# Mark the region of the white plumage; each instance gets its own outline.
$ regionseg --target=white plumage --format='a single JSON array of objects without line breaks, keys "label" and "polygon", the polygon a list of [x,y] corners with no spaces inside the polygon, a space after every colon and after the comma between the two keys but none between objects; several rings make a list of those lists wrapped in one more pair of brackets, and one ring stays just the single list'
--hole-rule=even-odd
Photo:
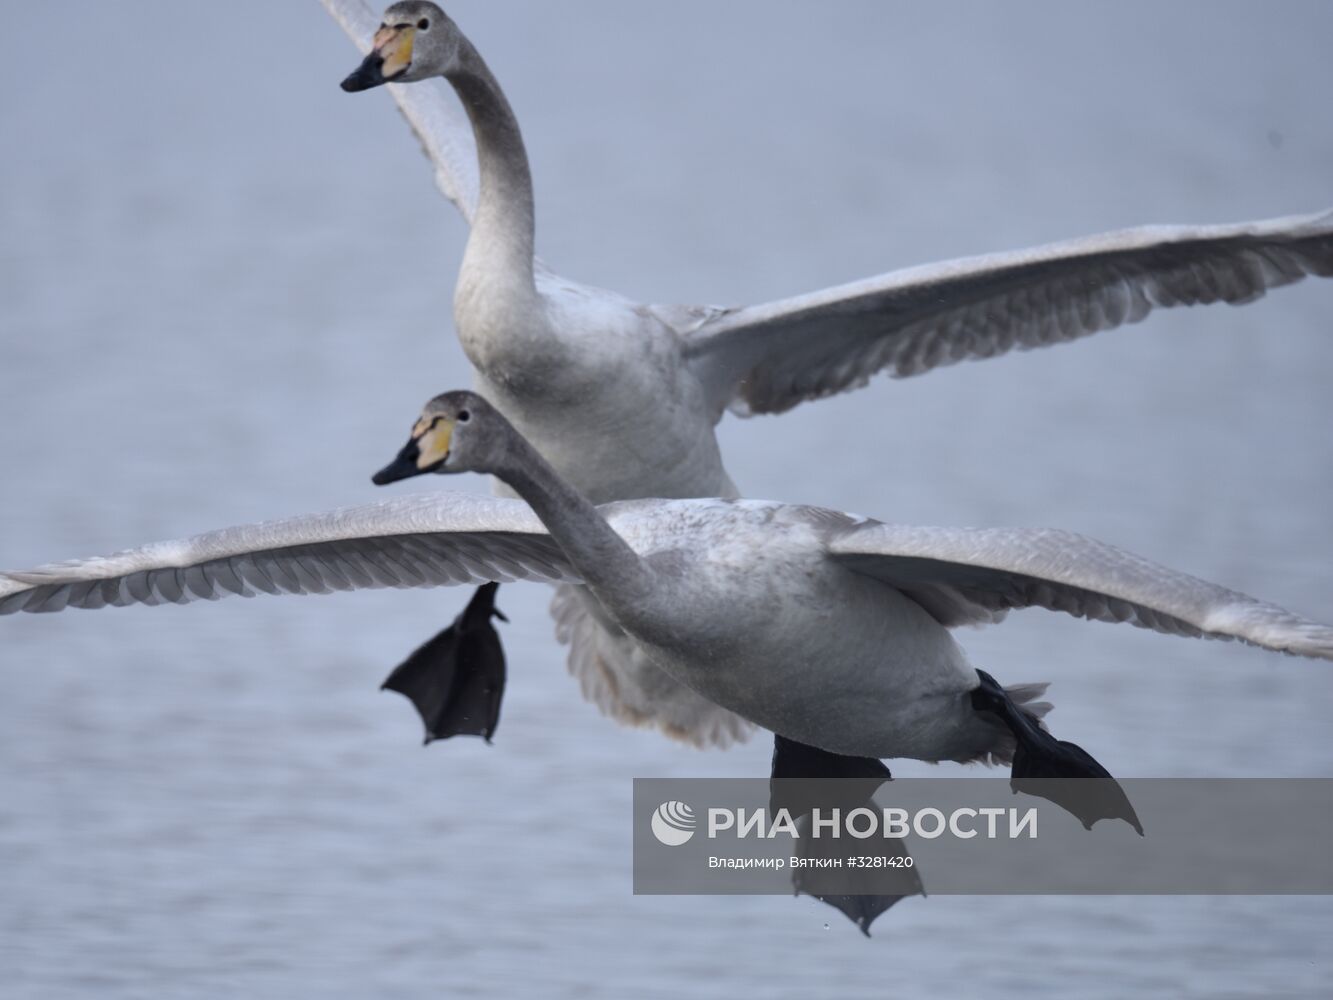
[{"label": "white plumage", "polygon": [[[1045,246],[911,268],[778,302],[741,308],[644,304],[558,276],[534,257],[534,208],[529,165],[516,118],[493,75],[469,41],[435,4],[416,2],[391,6],[383,18],[389,29],[411,33],[412,61],[389,89],[433,164],[438,185],[472,227],[454,302],[460,342],[477,372],[476,385],[567,480],[596,503],[639,497],[737,496],[722,463],[713,427],[728,409],[742,415],[783,412],[801,403],[863,386],[878,372],[907,377],[963,360],[1053,344],[1144,319],[1155,308],[1218,302],[1241,304],[1308,275],[1333,276],[1333,212],[1227,226],[1157,226],[1098,235]],[[670,706],[695,699],[642,661],[600,619],[594,603],[567,591],[556,597],[557,633],[571,643],[570,666],[587,694],[605,711],[627,722],[649,722],[696,743],[726,742],[746,732],[740,720],[724,718],[705,732],[682,732]],[[321,0],[363,52],[380,21],[362,0]],[[439,76],[447,79],[463,102],[461,111],[445,96]]]},{"label": "white plumage", "polygon": [[[997,621],[1010,609],[1037,607],[1174,634],[1231,639],[1302,656],[1333,660],[1333,629],[1279,607],[1163,567],[1115,547],[1061,531],[1024,529],[957,529],[897,526],[817,508],[757,500],[630,500],[598,508],[606,523],[630,548],[625,558],[652,571],[652,587],[644,599],[604,586],[593,591],[618,641],[672,684],[662,705],[640,708],[686,733],[704,732],[721,742],[739,738],[732,716],[825,749],[862,756],[968,760],[1005,755],[1004,734],[970,709],[964,696],[976,686],[976,674],[948,631],[951,626]],[[0,614],[213,600],[230,596],[508,581],[581,582],[579,524],[557,503],[548,517],[550,533],[522,501],[441,492],[209,533],[111,555],[0,575]]]}]

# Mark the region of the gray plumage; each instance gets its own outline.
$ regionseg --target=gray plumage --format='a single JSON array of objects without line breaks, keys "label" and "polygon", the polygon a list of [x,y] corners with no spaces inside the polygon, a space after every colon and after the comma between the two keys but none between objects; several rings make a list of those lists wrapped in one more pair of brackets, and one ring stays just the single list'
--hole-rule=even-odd
[{"label": "gray plumage", "polygon": [[414,439],[395,462],[399,478],[424,472],[483,472],[500,476],[528,501],[449,494],[408,497],[329,513],[220,531],[107,556],[0,575],[0,614],[188,601],[264,593],[313,593],[373,587],[412,587],[518,579],[582,584],[597,605],[600,629],[695,699],[663,694],[673,727],[725,740],[739,737],[720,711],[838,754],[935,760],[1006,759],[1013,741],[1004,729],[973,711],[966,696],[978,685],[977,674],[949,633],[951,626],[997,621],[1011,608],[1037,607],[1174,634],[1235,639],[1300,656],[1333,659],[1333,628],[1081,536],[1052,530],[905,528],[810,506],[732,499],[633,500],[595,507],[562,479],[495,409],[472,393],[449,393],[428,404],[416,434],[433,435],[443,419],[445,458],[420,457]]},{"label": "gray plumage", "polygon": [[[411,60],[389,89],[434,167],[437,183],[471,227],[453,304],[460,342],[477,373],[476,385],[572,486],[596,503],[640,497],[736,496],[739,492],[723,467],[713,426],[728,409],[739,414],[773,413],[866,384],[877,372],[906,377],[962,360],[1052,344],[1141,320],[1154,309],[1222,301],[1237,305],[1310,274],[1333,275],[1333,213],[1235,225],[1149,227],[905,270],[769,304],[738,308],[644,304],[561,277],[535,258],[533,186],[519,125],[495,77],[470,41],[436,4],[414,0],[389,7],[382,22],[411,42]],[[651,716],[651,704],[672,705],[672,679],[658,674],[598,619],[595,600],[557,599],[558,635],[571,641],[570,669],[605,711],[627,722],[650,721],[697,744],[730,739],[748,727],[734,718],[704,732],[683,735],[674,720]],[[380,22],[362,0],[321,0],[362,50]],[[462,101],[462,112],[440,91],[442,76]]]}]

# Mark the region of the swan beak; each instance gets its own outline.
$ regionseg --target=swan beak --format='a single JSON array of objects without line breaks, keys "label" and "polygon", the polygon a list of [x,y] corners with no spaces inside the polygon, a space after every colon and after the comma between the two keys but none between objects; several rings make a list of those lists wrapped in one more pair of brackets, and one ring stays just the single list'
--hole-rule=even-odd
[{"label": "swan beak", "polygon": [[341,83],[341,88],[347,92],[359,92],[391,82],[407,71],[411,64],[416,30],[413,26],[383,27],[374,36],[372,49],[360,66]]},{"label": "swan beak", "polygon": [[391,463],[372,476],[373,484],[381,486],[418,475],[441,471],[448,457],[454,422],[447,418],[441,416],[432,418],[422,418],[414,428],[412,437]]}]

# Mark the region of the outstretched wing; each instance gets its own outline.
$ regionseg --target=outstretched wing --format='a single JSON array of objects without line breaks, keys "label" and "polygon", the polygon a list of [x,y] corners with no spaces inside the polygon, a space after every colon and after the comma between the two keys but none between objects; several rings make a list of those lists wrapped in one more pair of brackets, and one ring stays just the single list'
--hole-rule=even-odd
[{"label": "outstretched wing", "polygon": [[139,604],[184,603],[233,595],[328,593],[332,591],[389,587],[402,588],[512,580],[577,581],[578,577],[531,510],[520,501],[465,494],[437,493],[397,497],[379,503],[216,531],[178,541],[161,542],[111,555],[51,565],[28,571],[0,573],[0,614]]},{"label": "outstretched wing", "polygon": [[784,412],[800,403],[864,386],[877,371],[903,378],[956,362],[1058,343],[1141,320],[1155,308],[1223,302],[1240,305],[1308,275],[1333,276],[1333,213],[1212,227],[1146,227],[1092,236],[1031,249],[987,255],[912,268],[778,302],[735,310],[708,322],[686,340],[686,356],[705,386],[719,417],[726,406],[743,415]]},{"label": "outstretched wing", "polygon": [[[404,85],[388,85],[388,90],[417,138],[434,169],[436,182],[441,191],[458,209],[466,221],[471,225],[478,201],[479,181],[477,154],[471,126],[458,102],[446,93],[446,84],[440,80],[430,80]],[[324,6],[364,55],[379,23],[379,18],[363,0],[321,0]]]},{"label": "outstretched wing", "polygon": [[551,605],[558,641],[569,645],[568,670],[578,681],[584,697],[598,707],[602,713],[625,725],[652,726],[668,736],[698,747],[725,747],[746,741],[755,730],[753,724],[681,684],[650,659],[643,650],[617,626],[596,613],[577,587],[557,586]]},{"label": "outstretched wing", "polygon": [[1232,638],[1273,650],[1333,660],[1333,628],[1308,620],[1280,607],[1164,567],[1114,546],[1055,529],[995,529],[904,527],[869,522],[831,538],[829,556],[849,568],[882,581],[910,595],[946,626],[995,621],[1008,609],[1037,606],[1095,620],[1127,623],[1165,633],[1216,638]]}]

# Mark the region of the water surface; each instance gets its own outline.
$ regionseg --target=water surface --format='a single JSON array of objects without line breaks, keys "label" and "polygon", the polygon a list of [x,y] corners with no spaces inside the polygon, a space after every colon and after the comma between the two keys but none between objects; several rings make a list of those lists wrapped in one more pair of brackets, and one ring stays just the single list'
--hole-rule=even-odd
[{"label": "water surface", "polygon": [[[766,774],[768,743],[704,754],[602,720],[567,677],[536,585],[502,589],[512,680],[496,745],[456,741],[422,752],[409,705],[376,689],[384,671],[460,607],[462,592],[379,593],[13,619],[0,623],[0,965],[13,996],[420,995],[686,995],[1311,996],[1328,984],[1331,904],[1321,899],[942,898],[904,902],[865,941],[836,913],[810,900],[633,898],[628,887],[631,777]],[[356,59],[317,4],[167,5],[145,2],[8,10],[9,47],[0,74],[0,432],[0,564],[19,566],[376,497],[367,477],[392,454],[425,397],[469,381],[448,313],[464,232],[383,94],[345,96],[335,86]],[[508,3],[458,2],[451,9],[502,78],[524,124],[537,178],[541,253],[561,272],[653,301],[756,302],[916,263],[1146,222],[1219,222],[1313,210],[1333,204],[1328,4],[1112,4]],[[1331,285],[1306,284],[1249,307],[1182,311],[1064,348],[958,367],[721,429],[731,472],[747,493],[919,523],[1052,525],[1082,531],[1320,618],[1333,616]],[[1030,612],[962,638],[975,662],[1005,680],[1052,679],[1053,726],[1123,775],[1329,775],[1333,676],[1319,664]]]}]

